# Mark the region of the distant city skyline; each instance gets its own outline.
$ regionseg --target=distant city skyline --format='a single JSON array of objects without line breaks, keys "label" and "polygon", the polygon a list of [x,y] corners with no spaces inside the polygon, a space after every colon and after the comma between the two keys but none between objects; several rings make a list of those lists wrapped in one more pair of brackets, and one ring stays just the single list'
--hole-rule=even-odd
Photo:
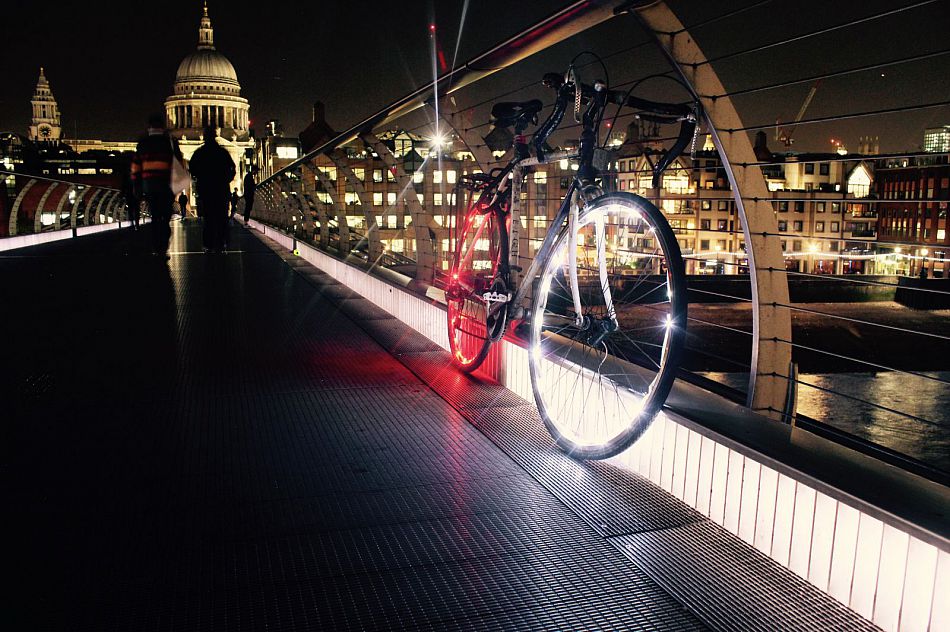
[{"label": "distant city skyline", "polygon": [[[436,22],[442,59],[448,67],[455,58],[462,6],[467,8],[457,59],[459,63],[515,34],[568,3],[554,0],[526,3],[478,2],[458,2],[324,6],[313,3],[286,3],[271,12],[236,13],[226,3],[210,2],[218,47],[233,63],[250,104],[252,125],[260,136],[268,119],[280,119],[287,134],[295,137],[309,122],[313,100],[326,102],[327,120],[335,129],[345,129],[433,78],[428,25]],[[32,3],[16,2],[5,8],[4,41],[18,55],[5,71],[5,88],[0,98],[0,130],[25,134],[30,122],[30,100],[42,65],[60,107],[64,137],[127,140],[140,134],[147,114],[162,111],[180,59],[195,47],[195,24],[202,11],[200,0],[178,1],[143,20],[137,7],[113,1],[81,6],[55,2],[44,5],[42,37],[30,26],[38,19]],[[758,86],[938,51],[944,46],[940,1],[779,49],[778,56],[784,63],[753,54],[719,62],[716,67],[727,88]],[[942,101],[950,91],[950,55],[829,79],[818,88],[805,119]],[[706,26],[694,34],[711,58],[856,19],[855,9],[810,1],[776,19],[778,5],[758,7],[722,23],[731,27]],[[797,151],[832,151],[831,138],[841,139],[854,152],[860,136],[880,136],[881,152],[913,150],[923,143],[923,129],[950,123],[950,110],[947,106],[887,116],[852,118],[822,125],[800,125],[795,131]],[[561,71],[576,53],[589,48],[605,54],[631,47],[630,42],[643,37],[632,18],[620,17],[486,82],[482,89],[459,94],[459,106],[474,102],[472,93],[498,94],[532,82],[547,71]],[[801,83],[784,88],[740,97],[735,100],[747,126],[792,120],[812,85]],[[726,10],[691,0],[670,3],[690,24]],[[614,85],[625,80],[645,51],[607,59]],[[860,15],[872,15],[895,7],[893,3],[878,0],[862,4]],[[485,108],[472,114],[474,125],[488,121]],[[538,89],[503,98],[528,98],[545,95]],[[781,148],[767,128],[772,150]],[[901,37],[881,38],[882,31]]]}]

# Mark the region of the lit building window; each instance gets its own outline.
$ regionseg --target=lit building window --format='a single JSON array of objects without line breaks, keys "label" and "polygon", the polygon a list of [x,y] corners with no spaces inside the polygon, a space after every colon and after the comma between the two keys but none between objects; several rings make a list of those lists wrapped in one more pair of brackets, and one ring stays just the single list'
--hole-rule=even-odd
[{"label": "lit building window", "polygon": [[443,174],[441,170],[434,170],[432,174],[432,180],[434,184],[442,184],[442,178]]},{"label": "lit building window", "polygon": [[424,179],[424,173],[421,169],[416,171],[413,174],[413,182],[416,183],[422,183]]},{"label": "lit building window", "polygon": [[373,206],[382,206],[383,202],[383,196],[382,192],[373,192]]},{"label": "lit building window", "polygon": [[434,193],[433,204],[435,206],[442,206],[443,200],[443,195],[440,193]]},{"label": "lit building window", "polygon": [[395,192],[390,192],[388,193],[387,194],[387,203],[390,207],[391,206],[395,205],[396,203],[397,196]]},{"label": "lit building window", "polygon": [[446,174],[447,178],[447,183],[452,184],[456,183],[457,176],[457,172],[454,170],[447,170]]}]

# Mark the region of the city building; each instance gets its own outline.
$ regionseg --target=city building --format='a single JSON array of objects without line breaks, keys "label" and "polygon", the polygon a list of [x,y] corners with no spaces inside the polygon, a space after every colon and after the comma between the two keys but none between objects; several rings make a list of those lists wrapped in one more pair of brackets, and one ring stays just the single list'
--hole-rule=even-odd
[{"label": "city building", "polygon": [[[336,199],[343,207],[351,243],[363,248],[370,222],[377,227],[379,238],[385,252],[392,256],[412,259],[416,257],[415,229],[409,205],[409,196],[414,195],[421,205],[431,211],[432,219],[427,228],[434,242],[437,270],[448,271],[453,256],[454,240],[459,215],[465,212],[465,198],[457,198],[460,177],[480,171],[470,152],[453,139],[444,140],[438,153],[433,151],[435,140],[395,128],[379,135],[411,178],[411,186],[407,190],[398,182],[395,174],[375,152],[358,142],[349,144],[340,151],[359,186],[342,175],[335,162],[323,154],[314,159],[319,175],[306,166],[295,170],[291,177],[300,179],[302,184],[296,192],[293,186],[283,192],[284,196],[303,195],[302,205],[328,213],[329,233],[338,240],[341,226],[333,208]],[[533,257],[558,209],[568,187],[571,166],[567,160],[533,167],[527,175],[521,194],[521,255],[527,258]],[[317,224],[320,211],[313,211],[312,220]],[[480,264],[477,251],[475,265]],[[481,264],[489,265],[486,258]]]},{"label": "city building", "polygon": [[[762,169],[772,195],[782,247],[788,270],[820,274],[866,273],[873,271],[877,219],[871,202],[873,169],[863,156],[846,157],[839,154],[774,154],[768,150],[763,133],[757,140],[757,154],[765,164]],[[687,272],[691,274],[734,274],[747,272],[746,244],[730,186],[718,154],[708,143],[692,156],[682,156],[664,172],[658,198],[652,187],[652,174],[648,153],[625,145],[617,162],[617,188],[635,193],[653,200],[668,219],[686,259]]]},{"label": "city building", "polygon": [[950,197],[950,162],[946,155],[937,157],[920,156],[881,160],[875,170],[875,188],[878,200],[876,206],[880,225],[879,246],[884,257],[883,263],[888,273],[918,275],[923,267],[927,269],[927,275],[942,277],[950,276],[950,267],[947,262],[950,251],[950,228],[948,224],[948,201]]},{"label": "city building", "polygon": [[236,175],[232,187],[242,191],[242,178],[248,169],[254,153],[254,141],[249,132],[249,102],[240,95],[241,88],[235,70],[228,58],[216,49],[212,24],[205,3],[199,26],[197,49],[182,60],[177,71],[172,95],[165,100],[166,119],[171,133],[178,139],[185,161],[189,160],[201,143],[204,126],[214,126],[217,130],[217,141],[231,156],[236,166]]},{"label": "city building", "polygon": [[254,163],[258,169],[257,177],[258,181],[268,178],[276,172],[289,165],[302,155],[300,140],[284,136],[282,126],[278,120],[270,120],[265,126],[265,135],[256,141]]},{"label": "city building", "polygon": [[[123,174],[127,170],[131,152],[136,148],[134,142],[71,139],[66,136],[62,127],[60,110],[44,68],[40,67],[36,90],[31,100],[32,117],[25,136],[11,132],[0,133],[0,164],[4,170],[62,179],[87,184],[116,187],[121,186]],[[15,180],[11,175],[5,179],[9,188]]]},{"label": "city building", "polygon": [[924,135],[923,150],[926,152],[950,152],[950,124],[926,129]]},{"label": "city building", "polygon": [[[31,101],[32,116],[27,139],[41,148],[41,152],[50,153],[62,160],[64,156],[71,153],[81,155],[91,152],[98,152],[102,155],[116,155],[125,152],[134,152],[137,144],[133,141],[113,141],[70,138],[65,134],[61,124],[61,112],[52,91],[50,83],[45,74],[45,69],[41,67],[34,95]],[[53,173],[60,175],[69,175],[70,171]],[[68,145],[65,149],[60,145]],[[44,172],[46,176],[51,172]]]}]

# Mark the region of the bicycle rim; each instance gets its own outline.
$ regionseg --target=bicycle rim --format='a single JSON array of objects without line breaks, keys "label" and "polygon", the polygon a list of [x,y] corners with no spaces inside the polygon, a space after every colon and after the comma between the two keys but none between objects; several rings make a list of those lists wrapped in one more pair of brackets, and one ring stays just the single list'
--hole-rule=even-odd
[{"label": "bicycle rim", "polygon": [[[647,200],[627,193],[611,193],[594,200],[580,212],[576,225],[577,245],[571,254],[569,226],[562,228],[549,258],[541,264],[541,275],[534,295],[529,341],[529,361],[533,391],[541,416],[557,444],[574,458],[591,459],[607,458],[625,449],[643,433],[657,414],[672,387],[686,333],[686,288],[682,260],[676,239],[659,210]],[[571,292],[571,256],[576,263],[578,292]]]},{"label": "bicycle rim", "polygon": [[463,228],[458,238],[450,276],[446,291],[448,334],[453,361],[460,370],[471,372],[479,367],[487,355],[491,345],[494,326],[494,315],[500,306],[486,303],[482,295],[489,290],[497,271],[501,235],[494,213],[483,214],[473,210],[468,215]]}]

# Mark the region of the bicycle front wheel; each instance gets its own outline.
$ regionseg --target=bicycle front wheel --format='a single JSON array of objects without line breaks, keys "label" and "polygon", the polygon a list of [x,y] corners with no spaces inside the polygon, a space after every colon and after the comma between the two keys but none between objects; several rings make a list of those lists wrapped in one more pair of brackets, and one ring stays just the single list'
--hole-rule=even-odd
[{"label": "bicycle front wheel", "polygon": [[529,361],[532,386],[541,417],[559,447],[577,459],[610,458],[630,445],[646,430],[662,406],[672,386],[686,335],[686,288],[682,258],[674,234],[660,211],[649,201],[628,193],[609,193],[598,198],[581,209],[575,222],[562,228],[547,259],[541,263],[541,274],[535,289],[529,337]]}]

